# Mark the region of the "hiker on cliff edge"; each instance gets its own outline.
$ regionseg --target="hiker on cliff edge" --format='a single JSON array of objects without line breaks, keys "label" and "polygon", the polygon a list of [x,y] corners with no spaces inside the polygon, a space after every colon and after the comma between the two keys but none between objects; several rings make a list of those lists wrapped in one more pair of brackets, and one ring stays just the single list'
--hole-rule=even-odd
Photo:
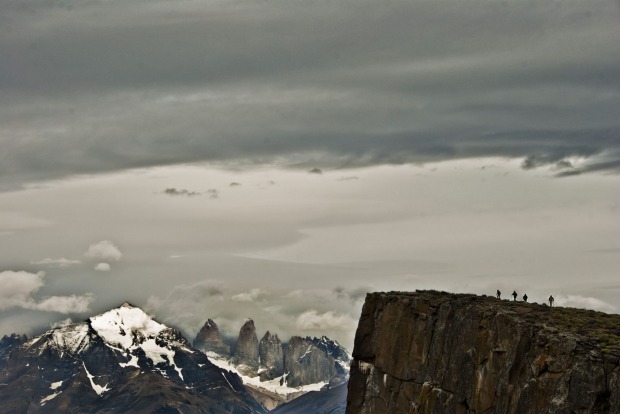
[{"label": "hiker on cliff edge", "polygon": [[513,297],[513,301],[516,301],[516,299],[518,295],[516,291],[513,291],[512,295]]},{"label": "hiker on cliff edge", "polygon": [[501,291],[498,289],[496,293],[496,295],[497,299],[501,299]]},{"label": "hiker on cliff edge", "polygon": [[549,300],[550,307],[553,307],[554,299],[552,295],[550,295],[548,300]]},{"label": "hiker on cliff edge", "polygon": [[526,302],[527,302],[528,297],[527,294],[524,294],[523,297],[523,301]]}]

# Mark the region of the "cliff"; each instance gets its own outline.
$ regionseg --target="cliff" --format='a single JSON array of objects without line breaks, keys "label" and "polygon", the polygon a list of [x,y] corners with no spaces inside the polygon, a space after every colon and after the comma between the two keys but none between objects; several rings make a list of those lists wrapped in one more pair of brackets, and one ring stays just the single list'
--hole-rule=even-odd
[{"label": "cliff", "polygon": [[286,380],[288,386],[293,387],[297,387],[318,382],[327,381],[339,374],[339,365],[333,356],[323,351],[315,344],[311,338],[302,338],[298,336],[292,336],[284,354],[284,371],[288,373]]},{"label": "cliff", "polygon": [[412,293],[371,293],[366,298],[355,338],[347,401],[347,414],[415,413],[419,414],[462,413],[620,413],[620,315],[609,315],[598,312],[515,302],[471,295],[455,295],[442,292],[424,291]]},{"label": "cliff", "polygon": [[208,319],[196,336],[193,342],[193,347],[200,350],[205,353],[214,352],[220,355],[230,355],[230,347],[224,343],[220,334],[217,324],[212,319]]},{"label": "cliff", "polygon": [[284,360],[282,344],[277,334],[273,334],[267,331],[259,343],[260,371],[260,375],[261,381],[266,381],[281,377],[284,373]]},{"label": "cliff", "polygon": [[248,375],[255,376],[259,367],[259,343],[253,319],[248,319],[241,328],[239,334],[236,349],[231,361],[244,375]]}]

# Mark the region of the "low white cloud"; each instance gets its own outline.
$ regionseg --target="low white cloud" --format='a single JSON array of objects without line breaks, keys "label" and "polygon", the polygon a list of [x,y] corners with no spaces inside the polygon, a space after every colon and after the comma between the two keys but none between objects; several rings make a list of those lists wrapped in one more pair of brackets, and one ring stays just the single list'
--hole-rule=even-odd
[{"label": "low white cloud", "polygon": [[68,259],[63,257],[59,258],[49,258],[49,257],[38,261],[34,261],[30,264],[39,265],[44,265],[61,267],[62,268],[82,263],[80,260]]},{"label": "low white cloud", "polygon": [[76,295],[66,296],[54,296],[46,298],[39,302],[34,304],[30,309],[53,312],[64,313],[83,313],[89,311],[90,305],[94,299],[92,294],[86,294],[81,296]]},{"label": "low white cloud", "polygon": [[73,322],[74,321],[70,318],[67,318],[60,321],[54,322],[50,324],[51,329],[55,328],[64,327],[72,324]]},{"label": "low white cloud", "polygon": [[298,316],[296,320],[296,328],[303,330],[331,330],[336,329],[349,330],[357,324],[357,321],[353,320],[349,315],[336,313],[331,310],[321,314],[316,309],[310,309]]},{"label": "low white cloud", "polygon": [[572,295],[555,295],[555,305],[557,306],[581,308],[596,310],[609,313],[613,313],[617,312],[617,308],[610,304],[597,298],[577,295]]},{"label": "low white cloud", "polygon": [[16,307],[26,307],[24,305],[32,301],[31,295],[39,290],[44,284],[45,272],[33,273],[22,271],[4,271],[0,273],[0,303],[0,310]]},{"label": "low white cloud", "polygon": [[255,289],[251,289],[250,291],[237,294],[232,296],[232,300],[234,301],[241,302],[253,302],[258,300],[263,296],[263,292],[260,289],[256,288]]},{"label": "low white cloud", "polygon": [[0,310],[15,308],[19,308],[52,312],[67,313],[78,313],[87,312],[93,300],[93,294],[62,296],[53,296],[37,300],[33,295],[37,293],[44,284],[45,272],[33,273],[22,271],[4,271],[0,273],[0,285],[2,288],[0,291]]},{"label": "low white cloud", "polygon": [[90,246],[85,254],[86,257],[90,258],[119,261],[121,259],[122,255],[121,251],[111,241],[107,240],[103,240]]},{"label": "low white cloud", "polygon": [[94,270],[102,272],[108,272],[111,270],[111,266],[108,263],[102,262],[100,263],[99,263],[95,266]]}]

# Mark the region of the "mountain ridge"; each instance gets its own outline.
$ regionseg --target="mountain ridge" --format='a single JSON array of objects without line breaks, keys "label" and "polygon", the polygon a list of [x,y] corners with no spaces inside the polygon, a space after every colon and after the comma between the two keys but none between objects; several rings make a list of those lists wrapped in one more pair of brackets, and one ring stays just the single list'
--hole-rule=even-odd
[{"label": "mountain ridge", "polygon": [[4,337],[1,342],[0,354],[3,358],[0,373],[3,384],[0,388],[0,403],[7,412],[67,412],[78,406],[84,412],[122,412],[137,411],[152,412],[163,410],[167,412],[224,413],[267,413],[250,394],[237,375],[214,366],[203,353],[193,348],[180,332],[156,321],[139,308],[126,303],[118,307],[94,316],[83,322],[55,328],[29,339],[17,336]]}]

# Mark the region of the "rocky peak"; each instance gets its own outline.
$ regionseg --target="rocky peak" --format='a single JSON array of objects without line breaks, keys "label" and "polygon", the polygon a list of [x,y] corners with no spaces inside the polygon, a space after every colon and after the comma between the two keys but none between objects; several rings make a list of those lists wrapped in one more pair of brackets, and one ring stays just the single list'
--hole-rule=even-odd
[{"label": "rocky peak", "polygon": [[212,319],[208,319],[198,333],[193,342],[194,347],[206,353],[212,352],[224,357],[230,355],[230,347],[223,342],[218,326]]},{"label": "rocky peak", "polygon": [[516,302],[472,295],[458,295],[432,291],[371,293],[366,298],[355,337],[348,397],[347,413],[408,413],[427,414],[452,413],[620,413],[620,331],[620,316],[590,311]]},{"label": "rocky peak", "polygon": [[248,319],[243,325],[240,330],[235,352],[231,360],[231,362],[237,366],[240,371],[247,375],[251,374],[256,375],[259,365],[259,344],[253,319]]},{"label": "rocky peak", "polygon": [[271,380],[281,376],[284,374],[284,358],[282,344],[277,334],[267,331],[259,343],[259,350],[260,364],[259,373],[261,381]]},{"label": "rocky peak", "polygon": [[293,336],[289,341],[285,352],[284,363],[284,371],[288,373],[287,378],[287,384],[292,387],[299,386],[312,383],[327,382],[338,374],[337,364],[333,356],[325,352],[314,344],[312,338],[304,338],[297,336]]},{"label": "rocky peak", "polygon": [[337,370],[339,375],[344,375],[348,374],[350,362],[350,355],[347,350],[336,341],[324,336],[320,338],[313,337],[315,338],[306,337],[306,340],[312,343],[320,350],[324,352],[324,353],[333,357],[337,364]]}]

